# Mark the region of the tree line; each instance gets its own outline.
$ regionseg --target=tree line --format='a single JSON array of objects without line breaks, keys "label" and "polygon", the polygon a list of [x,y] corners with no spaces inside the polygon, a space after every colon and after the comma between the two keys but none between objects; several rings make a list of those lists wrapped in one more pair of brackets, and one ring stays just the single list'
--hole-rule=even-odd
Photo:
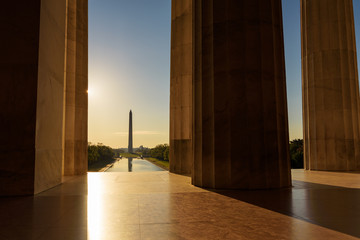
[{"label": "tree line", "polygon": [[[111,147],[103,145],[102,143],[95,144],[89,143],[88,146],[88,163],[92,164],[99,161],[108,161],[112,160],[116,157],[118,157],[121,152],[125,152],[123,150],[113,149]],[[153,148],[149,148],[141,146],[138,148],[135,154],[144,156],[145,157],[151,157],[156,158],[163,161],[169,161],[169,144],[158,144]],[[304,168],[303,157],[303,139],[296,139],[289,142],[289,148],[291,164],[291,168]]]},{"label": "tree line", "polygon": [[[88,163],[89,165],[102,161],[109,161],[114,160],[114,158],[118,157],[125,152],[121,149],[112,149],[112,148],[101,143],[96,144],[92,144],[90,141],[88,144]],[[140,156],[157,158],[158,159],[164,161],[169,161],[169,145],[167,144],[159,144],[153,148],[149,148],[141,146],[136,150],[135,154]]]},{"label": "tree line", "polygon": [[150,150],[150,153],[151,157],[157,158],[157,159],[165,161],[169,161],[169,145],[167,144],[160,144]]},{"label": "tree line", "polygon": [[159,160],[165,161],[169,161],[169,145],[167,144],[159,144],[152,148],[148,148],[141,146],[138,148],[136,153],[145,157],[150,157],[155,158]]},{"label": "tree line", "polygon": [[100,161],[110,161],[114,159],[114,152],[112,148],[108,146],[103,145],[102,143],[98,143],[97,145],[90,143],[88,145],[88,164],[90,165]]}]

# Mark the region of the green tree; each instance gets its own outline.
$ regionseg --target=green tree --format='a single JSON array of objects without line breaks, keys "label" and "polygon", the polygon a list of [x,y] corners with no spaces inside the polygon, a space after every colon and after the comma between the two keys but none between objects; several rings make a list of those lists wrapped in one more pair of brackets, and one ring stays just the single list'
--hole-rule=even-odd
[{"label": "green tree", "polygon": [[169,147],[168,144],[164,150],[163,155],[163,157],[164,161],[169,161]]},{"label": "green tree", "polygon": [[168,144],[160,144],[150,150],[150,156],[157,159],[162,160],[168,161],[169,157],[168,158],[169,152],[169,148]]},{"label": "green tree", "polygon": [[150,151],[152,150],[146,147],[145,146],[141,153],[141,155],[145,156],[143,157],[147,156],[150,156]]},{"label": "green tree", "polygon": [[93,143],[89,143],[88,146],[88,164],[92,164],[99,161],[108,161],[113,159],[114,157],[114,153],[112,149],[112,148],[109,147],[102,144],[103,143],[99,143],[96,145],[91,144]]},{"label": "green tree", "polygon": [[302,168],[304,168],[303,148],[303,140],[301,139],[297,139],[290,141],[289,146],[290,157],[291,163],[291,168],[297,169]]},{"label": "green tree", "polygon": [[97,146],[93,145],[91,145],[91,142],[89,146],[88,144],[88,163],[90,164],[98,161],[100,156],[99,155],[97,148]]},{"label": "green tree", "polygon": [[114,154],[111,148],[107,146],[100,144],[102,145],[98,145],[98,152],[100,156],[100,160],[109,160],[113,159],[114,155]]}]

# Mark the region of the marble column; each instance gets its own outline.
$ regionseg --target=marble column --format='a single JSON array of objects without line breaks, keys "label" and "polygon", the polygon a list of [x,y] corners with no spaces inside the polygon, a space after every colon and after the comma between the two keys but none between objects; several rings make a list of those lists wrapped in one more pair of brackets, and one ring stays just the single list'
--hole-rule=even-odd
[{"label": "marble column", "polygon": [[64,66],[66,10],[66,1],[50,0],[36,0],[32,1],[19,0],[3,2],[0,12],[0,27],[2,34],[0,41],[1,50],[0,71],[1,76],[0,87],[0,130],[1,134],[0,145],[0,195],[29,195],[43,191],[61,183],[62,150],[63,146],[62,138],[64,90]]},{"label": "marble column", "polygon": [[192,0],[172,0],[171,47],[171,67],[170,90],[170,171],[174,173],[187,174],[191,173],[193,159],[192,144],[192,29]]},{"label": "marble column", "polygon": [[193,124],[194,158],[194,166],[192,174],[192,181],[195,186],[214,188],[254,189],[263,189],[287,187],[291,186],[290,165],[288,147],[288,133],[287,110],[281,0],[254,0],[250,1],[240,0],[194,0],[194,31],[193,94],[194,120]]},{"label": "marble column", "polygon": [[303,111],[304,147],[305,168],[309,170],[360,170],[359,119],[359,93],[354,22],[352,0],[301,0],[302,62]]},{"label": "marble column", "polygon": [[65,94],[66,98],[65,107],[65,120],[64,131],[65,145],[64,152],[63,175],[70,175],[87,174],[87,117],[88,97],[87,93],[88,85],[88,17],[87,0],[68,0],[67,27],[66,70],[65,68],[66,80],[66,89]]}]

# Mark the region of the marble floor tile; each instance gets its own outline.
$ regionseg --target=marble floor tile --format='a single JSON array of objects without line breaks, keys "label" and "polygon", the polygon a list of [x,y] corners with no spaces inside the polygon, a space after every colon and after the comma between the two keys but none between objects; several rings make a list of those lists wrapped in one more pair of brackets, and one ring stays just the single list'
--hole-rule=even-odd
[{"label": "marble floor tile", "polygon": [[66,177],[63,184],[32,197],[0,198],[0,240],[19,239],[23,240],[44,239],[74,239],[78,240],[85,239],[136,239],[248,239],[260,240],[277,239],[301,240],[306,239],[326,240],[339,239],[360,239],[360,174],[355,173],[311,172],[297,170],[293,172],[293,187],[279,190],[246,191],[202,189],[191,185],[190,177],[161,172],[133,173],[90,173],[86,176]]}]

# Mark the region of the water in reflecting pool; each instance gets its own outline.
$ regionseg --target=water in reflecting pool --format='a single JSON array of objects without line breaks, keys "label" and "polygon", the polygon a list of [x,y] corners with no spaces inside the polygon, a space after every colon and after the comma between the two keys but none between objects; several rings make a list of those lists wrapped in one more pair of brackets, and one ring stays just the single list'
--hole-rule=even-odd
[{"label": "water in reflecting pool", "polygon": [[111,168],[110,168],[105,172],[139,172],[158,171],[164,171],[163,169],[157,166],[146,160],[141,159],[137,158],[121,158],[123,159],[118,159]]}]

